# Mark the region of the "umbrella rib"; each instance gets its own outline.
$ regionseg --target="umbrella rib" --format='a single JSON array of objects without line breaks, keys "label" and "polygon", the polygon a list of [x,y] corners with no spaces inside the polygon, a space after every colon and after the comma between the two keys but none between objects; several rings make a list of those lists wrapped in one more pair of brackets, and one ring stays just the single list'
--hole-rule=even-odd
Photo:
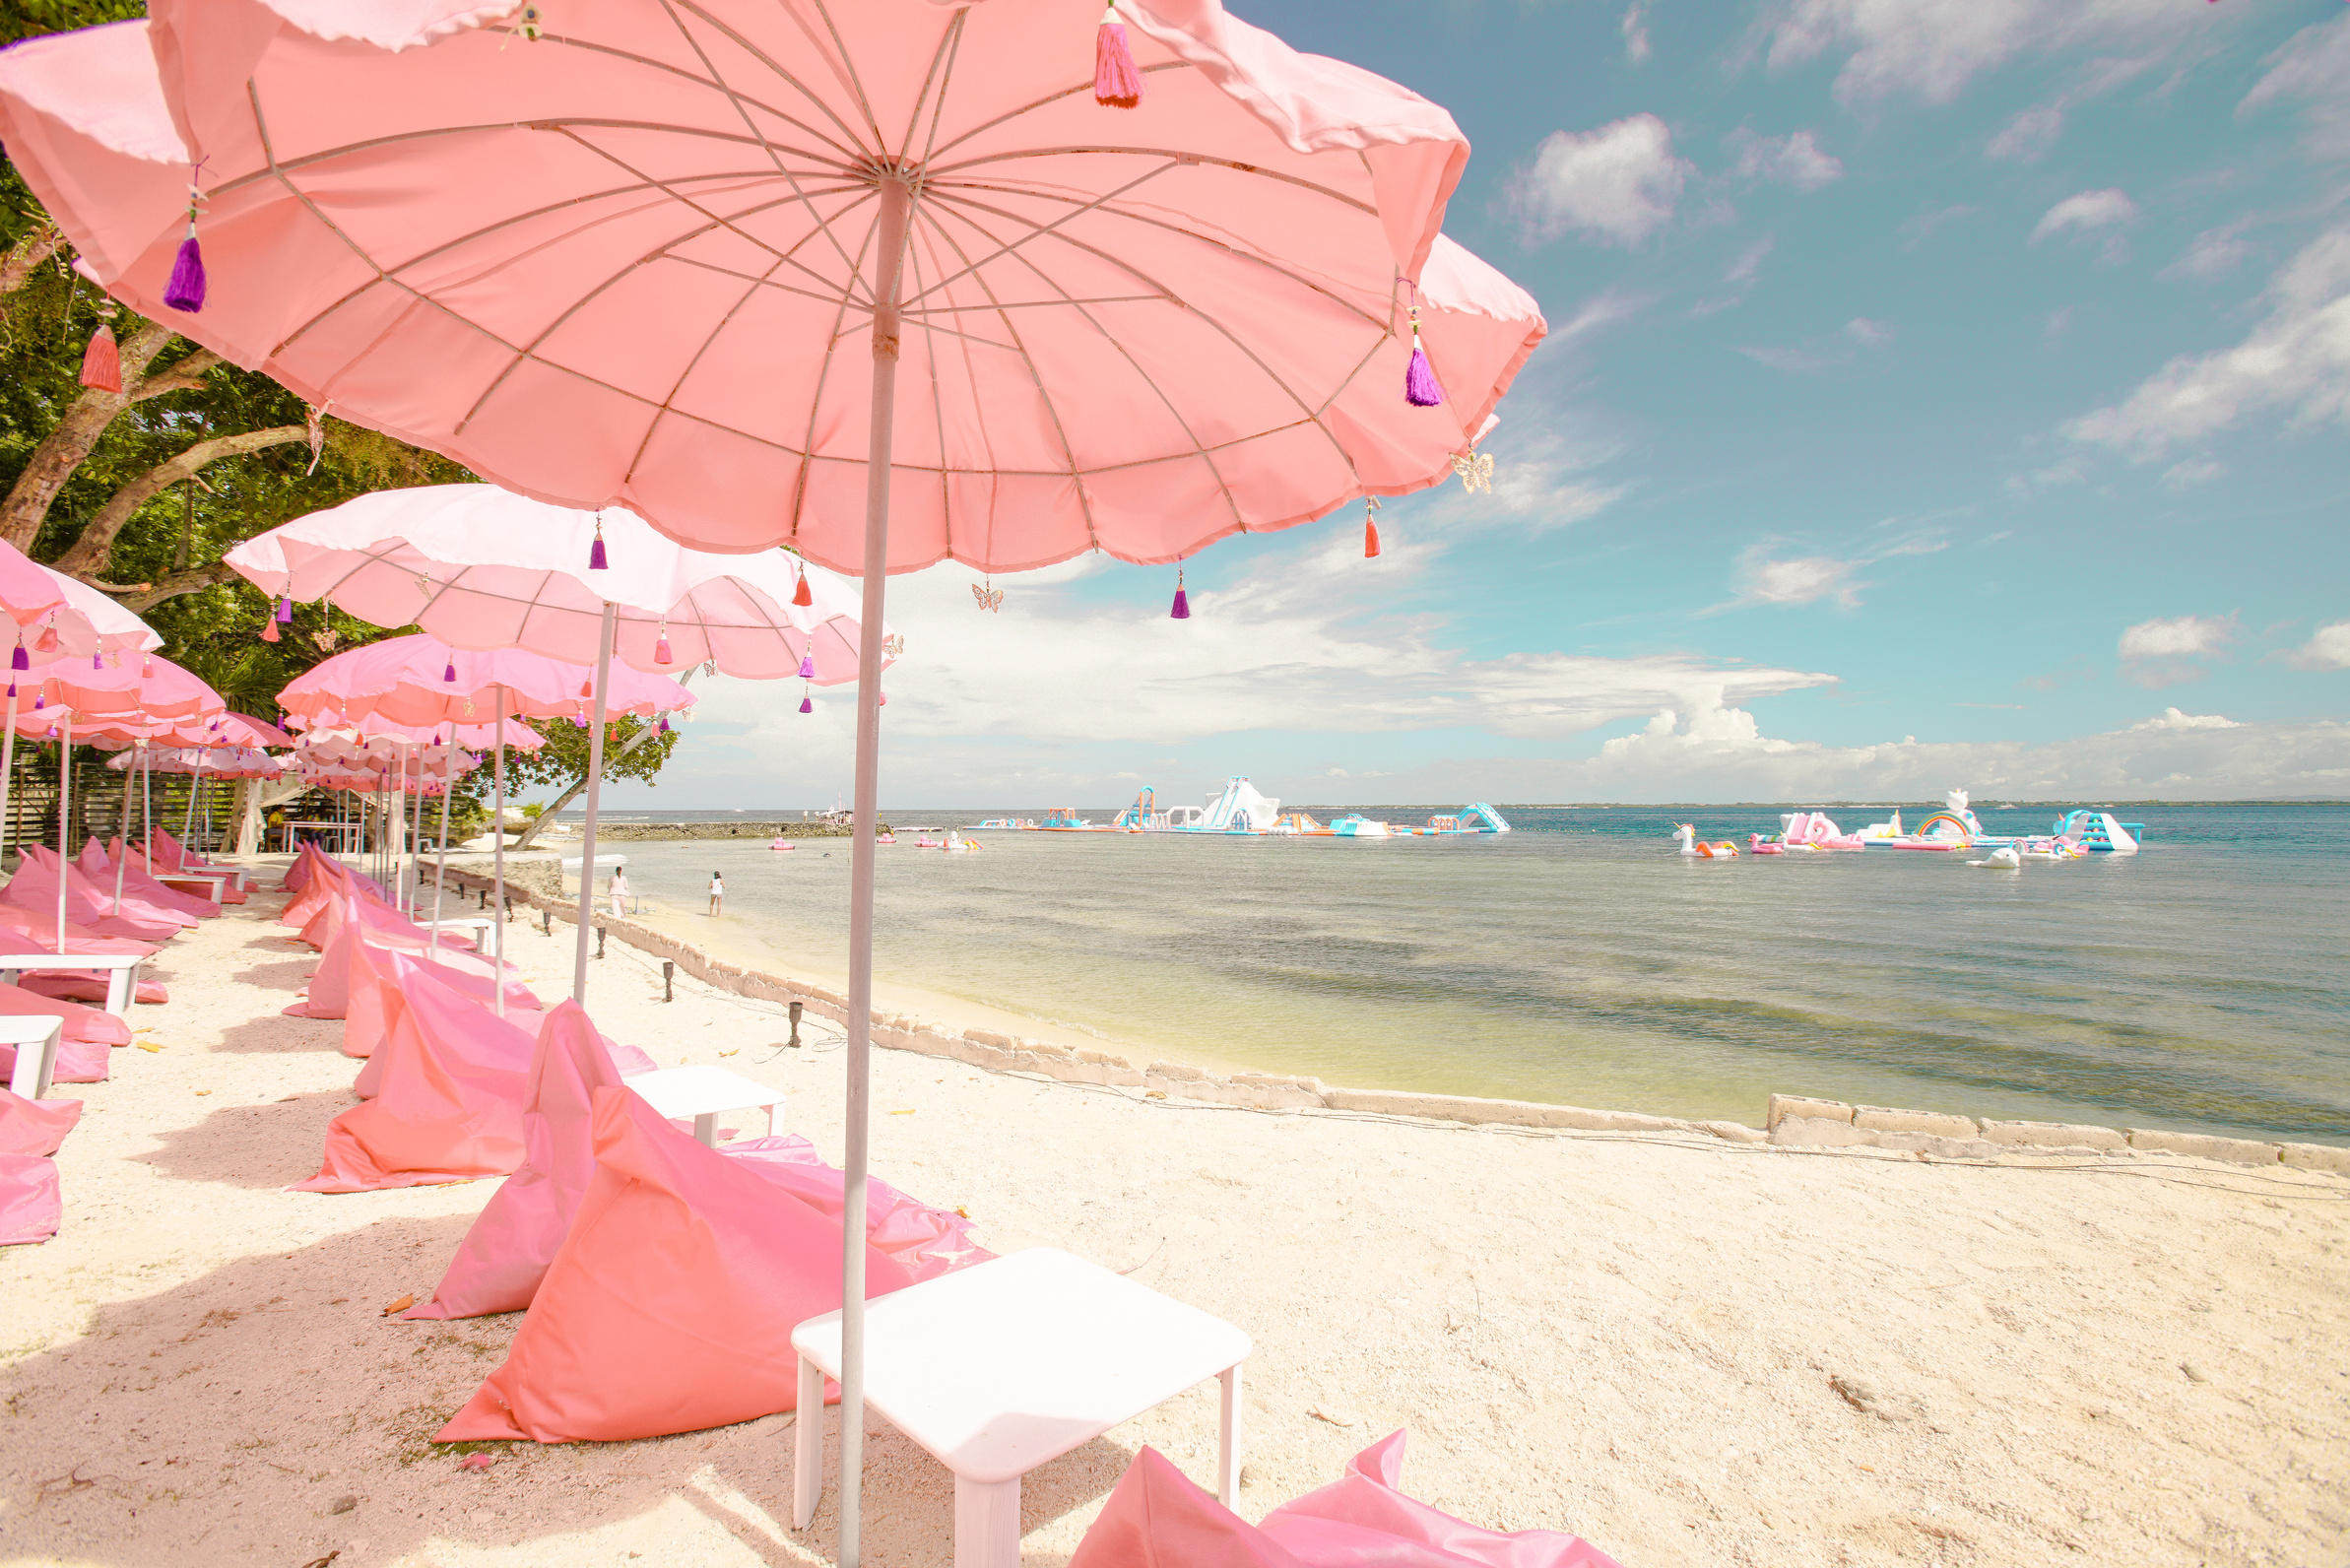
[{"label": "umbrella rib", "polygon": [[[953,555],[952,484],[946,467],[947,432],[940,384],[939,352],[933,341],[943,330],[959,339],[966,335],[940,328],[926,318],[917,323],[925,340],[927,376],[931,395],[932,414],[940,460],[940,513],[945,549],[949,556]],[[914,281],[919,292],[924,246],[910,241],[906,247],[907,265],[914,275]],[[909,228],[910,238],[917,232]]]},{"label": "umbrella rib", "polygon": [[[1237,260],[1255,265],[1299,287],[1324,295],[1331,302],[1390,331],[1381,318],[1341,297],[1326,284],[1229,241],[1143,212],[1104,207],[1101,211],[1131,223],[1154,229],[1220,250]],[[1055,191],[974,184],[966,185],[959,183],[941,186],[943,200],[955,201],[1041,229],[1036,221],[1000,207],[981,203],[960,191],[975,190],[1015,195],[1038,201],[1070,202],[1076,199]],[[1108,254],[1057,230],[1054,236],[1104,256]],[[1185,303],[1169,290],[1165,295],[1172,303]],[[1138,278],[1144,275],[1130,267]]]},{"label": "umbrella rib", "polygon": [[[555,115],[522,122],[501,121],[436,126],[386,134],[310,152],[225,180],[208,193],[210,199],[230,195],[250,185],[268,183],[288,170],[303,170],[350,156],[406,144],[478,134],[500,133],[521,129],[554,131],[579,127],[594,129],[643,132],[697,141],[710,141],[776,153],[775,145],[759,138],[756,133],[735,134],[711,128],[585,115]],[[839,175],[853,174],[861,166],[855,158],[830,158],[809,149],[784,149]],[[722,178],[728,175],[691,175],[690,179]]]},{"label": "umbrella rib", "polygon": [[[837,141],[780,107],[758,98],[747,99],[756,108],[831,142],[850,163],[860,161],[856,133],[818,97],[793,74],[690,0],[685,0],[686,9],[731,39],[796,91],[837,128],[842,140]],[[601,53],[675,75],[685,81],[738,98],[737,90],[718,81],[714,70],[710,80],[699,79],[666,62],[590,40],[548,34],[549,38],[585,51]]]},{"label": "umbrella rib", "polygon": [[[904,166],[925,104],[932,102],[931,94],[934,84],[938,89],[938,97],[932,115],[932,140],[935,144],[940,113],[944,106],[947,85],[959,44],[965,10],[956,9],[935,47],[921,88],[908,114],[904,139],[897,150],[896,162]],[[878,143],[881,150],[886,152],[886,143]]]},{"label": "umbrella rib", "polygon": [[[1092,91],[1094,82],[1086,78],[1070,87],[1034,99],[971,127],[943,146],[935,148],[931,156],[944,153],[996,127],[1063,99]],[[1141,67],[1142,74],[1147,75],[1165,71],[1191,69],[1190,62],[1178,60]]]},{"label": "umbrella rib", "polygon": [[[1231,510],[1235,524],[1242,532],[1248,532],[1248,524],[1239,507],[1228,481],[1177,403],[1122,343],[1089,310],[1076,305],[1076,313],[1097,331],[1161,402],[1186,438],[1192,442],[1195,454],[1208,469]],[[1039,283],[1046,288],[1058,287],[1030,255],[1023,252],[1017,259],[1034,273]]]},{"label": "umbrella rib", "polygon": [[[1012,344],[1012,350],[1027,368],[1069,465],[1067,472],[1081,509],[1088,541],[1097,549],[1101,546],[1090,496],[1086,493],[1067,431],[1067,425],[1039,368],[1010,317],[1001,317]],[[964,262],[964,272],[956,276],[971,276],[974,285],[992,300],[995,293],[988,281],[971,267],[968,256],[940,221],[918,208],[915,215],[929,221],[944,243],[953,250],[958,261]],[[940,454],[942,469],[946,466],[947,455],[943,447]]]},{"label": "umbrella rib", "polygon": [[[936,155],[938,138],[955,63],[959,58],[959,46],[967,13],[965,8],[955,11],[943,45],[946,55],[946,63],[931,116],[930,132],[923,156],[925,167]],[[918,117],[918,113],[909,117],[909,134],[908,145],[910,149],[913,120]]]},{"label": "umbrella rib", "polygon": [[[663,9],[677,28],[680,37],[693,50],[743,121],[746,129],[755,136],[775,166],[815,217],[813,205],[800,190],[799,181],[784,164],[781,156],[754,123],[731,85],[725,82],[699,40],[694,38],[678,14],[678,5],[662,0]],[[709,26],[741,42],[738,35],[711,18],[690,0],[685,0],[686,5]],[[837,250],[841,250],[837,239],[818,218],[818,226]],[[847,262],[845,251],[841,251],[840,260]]]},{"label": "umbrella rib", "polygon": [[841,37],[829,7],[821,0],[814,0],[815,6],[831,37],[839,67],[846,75],[846,84],[854,96],[872,136],[872,146],[877,155],[884,152],[886,144],[850,51]]},{"label": "umbrella rib", "polygon": [[[840,325],[854,302],[853,285],[862,279],[862,263],[875,237],[875,226],[869,226],[865,238],[858,245],[856,259],[851,268],[850,283],[841,290],[836,301],[834,324],[820,359],[815,385],[810,396],[808,422],[794,486],[790,508],[788,538],[796,544],[806,502],[807,489],[823,394],[840,338]],[[919,212],[919,201],[914,203],[914,212]]]},{"label": "umbrella rib", "polygon": [[1144,172],[1131,181],[1086,202],[1049,224],[1039,225],[1027,220],[1033,231],[1012,241],[999,243],[999,248],[975,262],[967,262],[962,272],[943,278],[914,297],[917,301],[934,292],[947,287],[1021,245],[1049,233],[1062,225],[1076,220],[1177,166],[1179,163],[1169,162]]},{"label": "umbrella rib", "polygon": [[1376,218],[1377,206],[1322,183],[1276,169],[1232,159],[1176,148],[1099,144],[1075,144],[1063,146],[1035,147],[1003,151],[931,170],[934,178],[944,178],[985,166],[1025,160],[1092,155],[1166,159],[1182,164],[1219,168],[1233,173],[1264,178],[1306,190]]}]

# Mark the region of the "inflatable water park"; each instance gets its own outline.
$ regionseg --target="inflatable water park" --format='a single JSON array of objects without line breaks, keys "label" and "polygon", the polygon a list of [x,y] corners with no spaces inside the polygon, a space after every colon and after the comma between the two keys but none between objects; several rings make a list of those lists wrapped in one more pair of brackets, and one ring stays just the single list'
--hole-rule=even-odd
[{"label": "inflatable water park", "polygon": [[1489,803],[1471,803],[1456,813],[1432,816],[1420,823],[1381,821],[1353,813],[1326,823],[1301,811],[1281,812],[1279,800],[1261,794],[1247,778],[1234,777],[1200,807],[1160,806],[1153,787],[1144,786],[1133,803],[1108,823],[1082,819],[1074,809],[1057,808],[1040,818],[997,817],[970,824],[964,831],[1182,834],[1199,836],[1294,837],[1389,839],[1476,836],[1511,832],[1511,826]]},{"label": "inflatable water park", "polygon": [[1969,792],[1954,787],[1945,794],[1945,808],[1928,816],[1913,829],[1905,828],[1898,809],[1888,819],[1846,833],[1825,812],[1798,812],[1782,815],[1782,831],[1776,835],[1750,834],[1742,849],[1734,840],[1701,840],[1695,823],[1675,823],[1672,836],[1680,856],[1724,861],[1744,855],[1761,857],[1878,850],[1935,853],[1986,852],[1965,864],[1995,869],[2019,869],[2027,860],[2057,862],[2082,859],[2095,854],[2133,855],[2139,852],[2145,829],[2143,823],[2123,822],[2102,809],[2075,809],[2056,820],[2048,834],[2003,834],[1988,830],[1971,809]]}]

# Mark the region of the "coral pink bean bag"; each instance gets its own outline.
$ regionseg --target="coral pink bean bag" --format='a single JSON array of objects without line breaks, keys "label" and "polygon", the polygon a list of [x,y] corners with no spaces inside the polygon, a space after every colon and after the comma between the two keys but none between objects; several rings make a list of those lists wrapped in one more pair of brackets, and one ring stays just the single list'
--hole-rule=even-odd
[{"label": "coral pink bean bag", "polygon": [[77,1125],[83,1109],[82,1100],[31,1100],[0,1087],[0,1154],[47,1156],[54,1153],[67,1134]]},{"label": "coral pink bean bag", "polygon": [[42,1242],[54,1234],[62,1221],[61,1194],[56,1166],[49,1158],[32,1155],[0,1153],[0,1245]]}]

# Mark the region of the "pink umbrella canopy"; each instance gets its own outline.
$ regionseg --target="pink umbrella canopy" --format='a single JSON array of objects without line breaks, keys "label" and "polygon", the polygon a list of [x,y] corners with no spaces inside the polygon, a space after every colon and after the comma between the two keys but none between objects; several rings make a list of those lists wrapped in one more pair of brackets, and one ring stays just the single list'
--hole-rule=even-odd
[{"label": "pink umbrella canopy", "polygon": [[510,717],[502,723],[454,723],[405,724],[381,715],[356,719],[330,708],[308,716],[294,716],[288,721],[302,732],[294,744],[306,749],[327,741],[379,742],[388,747],[459,746],[478,750],[498,747],[527,751],[540,750],[545,738],[530,726]]},{"label": "pink umbrella canopy", "polygon": [[[581,667],[595,664],[605,606],[615,604],[615,660],[639,672],[674,672],[711,661],[724,673],[755,680],[801,676],[822,686],[855,680],[857,671],[859,591],[834,574],[774,553],[721,555],[683,548],[623,510],[580,511],[554,506],[486,484],[381,490],[266,532],[230,550],[226,562],[270,594],[304,601],[326,599],[377,625],[417,624],[451,647],[480,650],[523,650]],[[804,580],[810,605],[796,604]]]},{"label": "pink umbrella canopy", "polygon": [[106,766],[112,771],[132,771],[143,766],[161,772],[235,779],[280,777],[286,770],[287,764],[265,752],[247,747],[228,746],[211,748],[181,747],[150,748],[141,761],[140,753],[127,750],[108,759]]},{"label": "pink umbrella canopy", "polygon": [[[1136,561],[1176,561],[1227,533],[1291,527],[1364,493],[1400,494],[1443,480],[1544,330],[1532,298],[1437,232],[1469,145],[1444,109],[1366,71],[1297,51],[1205,0],[1122,0],[1116,9],[1144,86],[1134,109],[1104,108],[1091,92],[1096,0],[875,3],[825,10],[823,26],[770,0],[577,5],[550,10],[535,39],[490,25],[507,8],[450,0],[157,0],[148,22],[29,40],[0,57],[0,138],[108,293],[346,418],[442,452],[504,486],[561,506],[628,506],[683,543],[727,552],[785,543],[837,569],[862,570],[875,243],[886,185],[913,197],[902,299],[884,333],[904,364],[893,397],[888,570],[954,559],[1003,572],[1099,550]],[[201,158],[203,292],[197,314],[166,302],[189,215],[188,166]],[[1405,400],[1414,305],[1440,405]]]},{"label": "pink umbrella canopy", "polygon": [[[502,688],[505,712],[521,718],[586,718],[593,698],[594,668],[513,648],[471,651],[457,649],[433,636],[418,634],[386,639],[333,656],[286,686],[278,699],[290,713],[339,712],[349,721],[382,720],[411,726],[483,721],[494,715]],[[607,711],[647,717],[689,708],[696,698],[678,682],[624,667],[611,672]]]},{"label": "pink umbrella canopy", "polygon": [[72,657],[18,674],[12,683],[20,697],[19,719],[40,717],[30,709],[36,700],[43,710],[68,709],[84,724],[117,719],[127,724],[181,723],[225,714],[227,705],[219,693],[190,672],[166,660],[150,655],[127,658],[118,663],[102,658],[95,669]]},{"label": "pink umbrella canopy", "polygon": [[99,591],[30,559],[14,547],[0,541],[0,608],[16,622],[13,643],[26,651],[26,664],[36,665],[73,658],[86,662],[98,654],[115,655],[161,647],[163,638],[144,621]]}]

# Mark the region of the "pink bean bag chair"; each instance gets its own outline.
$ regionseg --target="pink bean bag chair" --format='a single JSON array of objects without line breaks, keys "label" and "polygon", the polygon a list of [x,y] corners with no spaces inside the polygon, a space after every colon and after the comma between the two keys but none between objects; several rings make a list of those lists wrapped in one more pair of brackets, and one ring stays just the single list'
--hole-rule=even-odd
[{"label": "pink bean bag chair", "polygon": [[83,1109],[83,1101],[54,1099],[31,1100],[0,1087],[0,1154],[47,1156],[54,1153],[67,1134],[77,1125]]},{"label": "pink bean bag chair", "polygon": [[386,999],[387,1037],[367,1069],[376,1076],[375,1096],[336,1117],[327,1128],[321,1171],[289,1191],[345,1193],[471,1180],[507,1174],[523,1159],[522,1109],[531,1037],[412,965],[399,974],[397,990]]},{"label": "pink bean bag chair", "polygon": [[309,846],[305,846],[305,853],[311,857],[311,873],[278,917],[281,922],[300,928],[328,901],[336,896],[365,894],[387,904],[391,901],[382,885]]},{"label": "pink bean bag chair", "polygon": [[[411,1319],[446,1319],[519,1310],[530,1305],[549,1265],[561,1245],[596,1167],[592,1128],[592,1096],[597,1088],[621,1088],[623,1072],[651,1071],[615,1062],[616,1057],[642,1055],[600,1036],[584,1010],[566,1000],[546,1014],[537,1043],[525,1119],[528,1152],[522,1166],[503,1184],[478,1218],[430,1300],[406,1314]],[[957,1214],[924,1207],[878,1180],[869,1180],[868,1240],[904,1266],[909,1281],[932,1277],[993,1257],[969,1239],[969,1222]],[[844,1175],[823,1162],[807,1140],[788,1136],[733,1144],[718,1152],[839,1224]]]},{"label": "pink bean bag chair", "polygon": [[297,893],[305,888],[316,872],[318,862],[325,858],[315,844],[305,842],[299,846],[294,859],[288,869],[280,884],[281,890]]},{"label": "pink bean bag chair", "polygon": [[[486,984],[471,990],[449,983],[444,971],[416,955],[362,945],[353,949],[353,994],[345,1031],[344,1052],[366,1059],[354,1083],[354,1091],[364,1099],[378,1095],[384,1070],[383,1053],[396,1004],[418,977],[426,975],[448,993],[466,998],[475,1005],[485,1022],[446,1037],[443,1044],[477,1070],[511,1078],[517,1109],[525,1102],[538,1019],[536,1009],[512,1012],[502,1021],[496,1017]],[[622,1063],[622,1071],[640,1071],[633,1063],[650,1061],[631,1051]]]},{"label": "pink bean bag chair", "polygon": [[57,1169],[51,1158],[23,1154],[0,1154],[0,1245],[45,1242],[57,1231],[61,1222],[62,1205]]},{"label": "pink bean bag chair", "polygon": [[[663,1120],[635,1093],[605,1085],[592,1091],[593,1176],[502,1364],[434,1440],[626,1440],[731,1424],[796,1407],[798,1363],[788,1339],[798,1323],[840,1307],[840,1225]],[[868,1296],[881,1296],[912,1282],[903,1266],[882,1252],[867,1250]]]},{"label": "pink bean bag chair", "polygon": [[167,887],[147,874],[143,866],[126,860],[118,867],[113,857],[94,838],[87,843],[76,863],[77,868],[107,899],[112,897],[118,874],[125,899],[137,898],[141,904],[182,917],[186,923],[195,924],[220,914],[220,907],[207,898]]},{"label": "pink bean bag chair", "polygon": [[[81,925],[94,933],[161,944],[195,922],[191,919],[148,911],[134,899],[126,899],[124,914],[116,914],[110,888],[102,895],[75,867],[63,866],[66,887],[65,917],[69,925]],[[56,854],[42,846],[25,846],[21,869],[0,893],[0,899],[54,921],[58,908],[58,882],[61,864]]]},{"label": "pink bean bag chair", "polygon": [[[351,1019],[357,996],[354,954],[359,947],[377,946],[366,939],[367,926],[347,919],[326,945],[303,999],[281,1010],[286,1015]],[[489,1006],[494,1003],[493,973],[496,960],[488,954],[444,944],[435,957],[430,950],[379,946],[378,951],[404,951],[452,988]],[[372,1013],[364,1027],[347,1028],[343,1045],[345,1053],[359,1058],[370,1055],[381,1031],[380,1013]],[[516,978],[511,964],[504,967],[507,1009],[539,1010],[540,1000]]]},{"label": "pink bean bag chair", "polygon": [[1067,1568],[1620,1568],[1613,1559],[1581,1538],[1543,1530],[1505,1534],[1467,1524],[1398,1490],[1405,1434],[1400,1430],[1353,1458],[1342,1479],[1279,1507],[1255,1528],[1223,1507],[1151,1447],[1141,1450],[1071,1558]]},{"label": "pink bean bag chair", "polygon": [[[15,1015],[48,1014],[65,1020],[52,1075],[55,1082],[98,1082],[109,1078],[109,1048],[129,1044],[132,1034],[127,1023],[103,1011],[57,1000],[0,981],[0,1014]],[[0,1079],[14,1070],[15,1048],[0,1044]]]},{"label": "pink bean bag chair", "polygon": [[[34,911],[0,899],[0,929],[32,942],[34,950],[53,953],[58,951],[54,903],[46,911]],[[67,953],[132,953],[150,957],[160,950],[159,944],[99,933],[68,919],[65,928]]]},{"label": "pink bean bag chair", "polygon": [[[110,862],[128,856],[128,869],[134,875],[144,874],[152,880],[159,876],[159,870],[137,845],[127,845],[122,837],[117,834],[108,849],[107,857]],[[218,906],[207,898],[186,894],[180,896],[192,898],[199,914],[209,918],[221,912],[226,906],[247,902],[250,895],[225,880],[219,883],[221,895]],[[178,874],[169,867],[161,868],[161,874]]]}]

